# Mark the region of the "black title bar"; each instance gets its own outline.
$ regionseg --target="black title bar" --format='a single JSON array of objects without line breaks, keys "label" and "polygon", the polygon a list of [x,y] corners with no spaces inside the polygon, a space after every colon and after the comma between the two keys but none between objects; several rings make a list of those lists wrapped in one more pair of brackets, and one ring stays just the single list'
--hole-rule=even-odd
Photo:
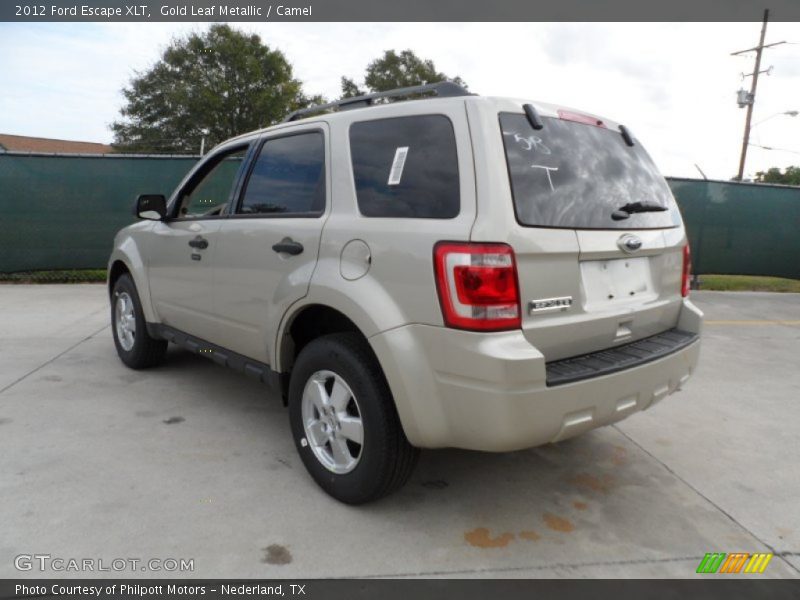
[{"label": "black title bar", "polygon": [[0,21],[41,22],[71,21],[78,22],[236,21],[381,22],[418,22],[589,21],[716,21],[760,21],[765,8],[770,8],[770,21],[800,21],[800,0],[790,0],[490,0],[205,0],[54,0],[46,1],[1,0],[0,5]]},{"label": "black title bar", "polygon": [[0,599],[50,598],[68,600],[93,598],[103,600],[193,600],[199,598],[207,600],[258,598],[264,600],[275,598],[298,600],[403,600],[474,600],[492,598],[507,600],[529,600],[533,598],[586,599],[595,600],[637,598],[651,600],[694,598],[727,600],[762,598],[773,600],[796,600],[800,591],[800,580],[771,580],[747,578],[723,579],[712,575],[690,580],[529,580],[509,579],[487,580],[386,580],[274,580],[80,579],[0,580]]}]

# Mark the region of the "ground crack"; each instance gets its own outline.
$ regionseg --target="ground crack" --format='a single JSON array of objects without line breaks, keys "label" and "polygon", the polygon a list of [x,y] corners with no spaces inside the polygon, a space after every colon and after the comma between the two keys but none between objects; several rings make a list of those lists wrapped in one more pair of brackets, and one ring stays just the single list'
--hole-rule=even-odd
[{"label": "ground crack", "polygon": [[674,470],[635,440],[630,435],[623,431],[616,425],[612,425],[620,434],[659,464],[667,471],[676,478],[727,517],[727,518],[749,534],[765,547],[775,556],[781,559],[789,568],[800,574],[800,569],[794,566],[790,561],[786,560],[785,556],[794,556],[796,553],[786,552],[780,552],[748,528],[741,523],[731,514],[682,477]]}]

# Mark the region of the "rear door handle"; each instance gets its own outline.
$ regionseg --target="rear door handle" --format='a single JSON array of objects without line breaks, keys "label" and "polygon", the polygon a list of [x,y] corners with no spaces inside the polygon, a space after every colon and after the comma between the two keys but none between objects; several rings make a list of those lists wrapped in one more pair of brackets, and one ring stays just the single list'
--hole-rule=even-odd
[{"label": "rear door handle", "polygon": [[286,253],[290,255],[298,255],[303,252],[304,248],[302,244],[293,240],[287,236],[280,242],[273,245],[272,248],[276,253]]},{"label": "rear door handle", "polygon": [[194,248],[203,249],[207,248],[209,244],[208,241],[200,236],[197,236],[196,238],[188,242],[189,246]]}]

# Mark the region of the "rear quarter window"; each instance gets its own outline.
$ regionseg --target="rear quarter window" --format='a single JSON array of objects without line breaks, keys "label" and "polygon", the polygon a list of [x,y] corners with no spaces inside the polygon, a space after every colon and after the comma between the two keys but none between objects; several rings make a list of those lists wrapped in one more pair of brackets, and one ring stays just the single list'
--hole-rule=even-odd
[{"label": "rear quarter window", "polygon": [[455,218],[459,213],[460,205],[459,177],[455,137],[451,121],[443,115],[424,115],[383,119],[353,123],[350,128],[350,150],[359,211],[367,217],[424,218],[443,219]]},{"label": "rear quarter window", "polygon": [[[555,118],[543,117],[544,128],[535,131],[524,114],[500,113],[500,123],[517,219],[520,224],[528,226],[579,229],[647,229],[677,227],[682,223],[681,218],[668,184],[638,140],[633,147],[627,145],[619,131]],[[634,202],[653,203],[665,207],[665,211],[635,213],[623,220],[614,220],[610,217],[615,210]]]}]

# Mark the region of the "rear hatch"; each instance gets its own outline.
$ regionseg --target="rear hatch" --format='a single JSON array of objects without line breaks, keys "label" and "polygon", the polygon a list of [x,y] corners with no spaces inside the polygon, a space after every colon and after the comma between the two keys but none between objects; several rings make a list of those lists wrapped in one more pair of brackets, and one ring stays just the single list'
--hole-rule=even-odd
[{"label": "rear hatch", "polygon": [[501,112],[499,118],[516,222],[507,238],[516,255],[519,280],[523,330],[527,339],[551,361],[611,348],[675,328],[680,313],[683,248],[686,242],[680,215],[670,189],[641,144],[618,127],[589,116],[566,111],[550,111],[529,117],[521,113]]}]

